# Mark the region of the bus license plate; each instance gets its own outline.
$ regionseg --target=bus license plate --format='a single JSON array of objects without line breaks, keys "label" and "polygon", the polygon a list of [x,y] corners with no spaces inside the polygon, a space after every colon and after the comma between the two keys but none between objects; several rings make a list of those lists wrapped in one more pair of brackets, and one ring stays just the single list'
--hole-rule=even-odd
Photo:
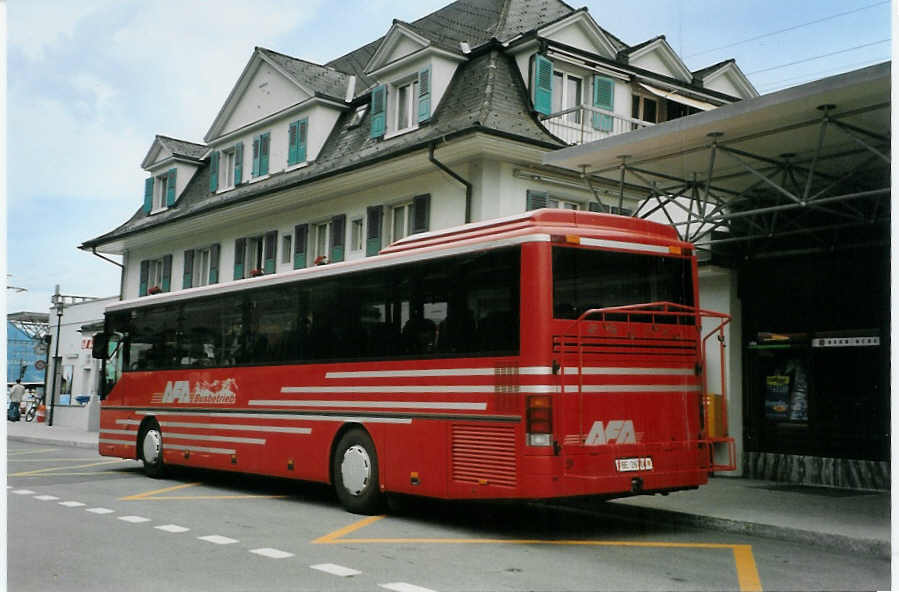
[{"label": "bus license plate", "polygon": [[653,470],[653,465],[651,457],[637,457],[633,458],[623,458],[615,460],[616,467],[619,472],[628,472],[649,470]]}]

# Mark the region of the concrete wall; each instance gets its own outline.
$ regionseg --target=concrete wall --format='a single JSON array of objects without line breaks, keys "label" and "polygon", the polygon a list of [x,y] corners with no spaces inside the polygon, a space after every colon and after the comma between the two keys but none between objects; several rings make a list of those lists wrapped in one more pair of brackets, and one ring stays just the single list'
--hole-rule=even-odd
[{"label": "concrete wall", "polygon": [[[729,314],[734,318],[725,328],[725,353],[728,435],[735,439],[737,470],[729,474],[738,476],[743,474],[743,432],[742,345],[742,329],[741,308],[737,293],[737,275],[735,271],[720,268],[704,267],[700,269],[700,306],[704,309]],[[707,342],[706,357],[707,390],[711,393],[722,393],[720,375],[721,377],[720,353],[717,338],[713,337]],[[711,318],[703,321],[703,336],[716,327],[719,321]],[[723,446],[716,455],[716,462],[722,463],[726,461]]]}]

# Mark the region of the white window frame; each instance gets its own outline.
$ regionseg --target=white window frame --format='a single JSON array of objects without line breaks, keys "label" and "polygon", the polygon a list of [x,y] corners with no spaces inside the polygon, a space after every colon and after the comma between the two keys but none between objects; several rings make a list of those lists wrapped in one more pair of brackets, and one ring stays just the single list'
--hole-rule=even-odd
[{"label": "white window frame", "polygon": [[219,191],[223,191],[235,188],[234,179],[234,174],[236,150],[232,147],[221,151],[221,156],[219,168],[220,181],[219,186]]},{"label": "white window frame", "polygon": [[[386,99],[388,112],[387,131],[384,138],[388,138],[413,131],[419,129],[418,118],[418,74],[417,72],[392,82],[388,86]],[[400,98],[401,91],[404,87],[408,89],[406,94],[408,110],[406,120],[401,128],[400,116],[401,106]]]},{"label": "white window frame", "polygon": [[168,186],[168,172],[166,172],[155,177],[153,195],[153,200],[151,213],[153,213],[167,209],[166,200],[166,194]]},{"label": "white window frame", "polygon": [[[658,97],[652,97],[639,93],[633,93],[631,101],[631,117],[643,121],[653,124],[657,123],[661,120],[662,114],[661,112],[662,104]],[[644,119],[645,113],[645,105],[646,101],[653,101],[656,106],[656,116],[655,121],[651,121]],[[633,100],[638,98],[638,105],[637,114],[633,114]]]},{"label": "white window frame", "polygon": [[[586,77],[582,75],[571,73],[564,70],[554,69],[553,74],[553,101],[555,98],[555,91],[557,79],[561,78],[561,89],[560,96],[561,106],[557,111],[553,105],[553,112],[557,113],[573,107],[579,107],[585,104],[584,99]],[[570,78],[578,79],[580,86],[580,96],[572,103],[569,91],[568,84]],[[572,123],[579,124],[582,115],[581,110],[566,114],[566,120]]]},{"label": "white window frame", "polygon": [[[413,221],[413,201],[411,201],[400,202],[390,206],[389,231],[389,236],[392,243],[410,235]],[[398,234],[396,227],[396,214],[402,209],[402,218],[404,226],[402,230]]]},{"label": "white window frame", "polygon": [[282,256],[281,263],[284,264],[288,264],[292,263],[293,253],[293,238],[291,234],[283,234],[282,237],[282,241],[281,252]]},{"label": "white window frame", "polygon": [[164,267],[163,258],[162,258],[148,260],[147,291],[154,287],[162,288],[162,283],[164,271]]},{"label": "white window frame", "polygon": [[350,251],[353,252],[361,251],[364,247],[364,239],[365,235],[364,230],[364,217],[359,217],[351,220],[350,227]]},{"label": "white window frame", "polygon": [[328,257],[330,245],[330,220],[328,221],[321,221],[310,225],[313,230],[312,250],[313,248],[312,260],[314,261],[321,256]]},{"label": "white window frame", "polygon": [[192,287],[197,287],[209,285],[209,272],[211,261],[212,245],[194,249],[193,262],[193,267],[191,277],[191,281]]},{"label": "white window frame", "polygon": [[565,209],[577,211],[582,209],[582,203],[570,200],[557,198],[550,195],[548,200],[551,208]]},{"label": "white window frame", "polygon": [[265,235],[255,235],[257,236],[246,237],[244,259],[244,278],[252,277],[252,271],[256,269],[263,270],[264,266],[264,251]]}]

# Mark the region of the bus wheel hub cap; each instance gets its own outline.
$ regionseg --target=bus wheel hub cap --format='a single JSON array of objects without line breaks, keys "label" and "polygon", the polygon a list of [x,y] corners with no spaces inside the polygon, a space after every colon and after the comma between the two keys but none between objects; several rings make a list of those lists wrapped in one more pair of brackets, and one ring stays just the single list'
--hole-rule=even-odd
[{"label": "bus wheel hub cap", "polygon": [[154,430],[150,430],[145,434],[142,451],[144,460],[153,465],[158,459],[161,441],[161,437],[158,431]]},{"label": "bus wheel hub cap", "polygon": [[343,457],[341,465],[341,475],[344,488],[352,495],[357,496],[361,494],[369,482],[371,471],[371,463],[370,458],[366,450],[361,445],[355,445],[346,450]]}]

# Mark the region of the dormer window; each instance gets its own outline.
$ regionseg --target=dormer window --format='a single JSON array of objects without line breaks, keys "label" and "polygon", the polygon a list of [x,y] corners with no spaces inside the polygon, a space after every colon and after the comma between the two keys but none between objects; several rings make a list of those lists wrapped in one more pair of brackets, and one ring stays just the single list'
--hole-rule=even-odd
[{"label": "dormer window", "polygon": [[370,137],[375,138],[417,129],[419,124],[431,118],[431,70],[430,66],[415,73],[376,87],[372,92]]},{"label": "dormer window", "polygon": [[148,178],[145,181],[144,209],[146,213],[150,213],[162,210],[170,206],[174,205],[176,193],[176,177],[177,170],[173,168],[160,175]]},{"label": "dormer window", "polygon": [[415,99],[418,93],[418,80],[413,80],[397,87],[396,92],[397,99],[396,104],[396,130],[399,131],[411,128],[417,125],[417,120],[414,116],[415,112]]},{"label": "dormer window", "polygon": [[[554,82],[552,89],[552,109],[553,113],[558,113],[565,110],[579,107],[584,103],[583,98],[583,79],[565,72],[557,70],[553,72]],[[567,120],[573,123],[580,123],[581,119],[581,109],[576,109],[566,115]]]}]

